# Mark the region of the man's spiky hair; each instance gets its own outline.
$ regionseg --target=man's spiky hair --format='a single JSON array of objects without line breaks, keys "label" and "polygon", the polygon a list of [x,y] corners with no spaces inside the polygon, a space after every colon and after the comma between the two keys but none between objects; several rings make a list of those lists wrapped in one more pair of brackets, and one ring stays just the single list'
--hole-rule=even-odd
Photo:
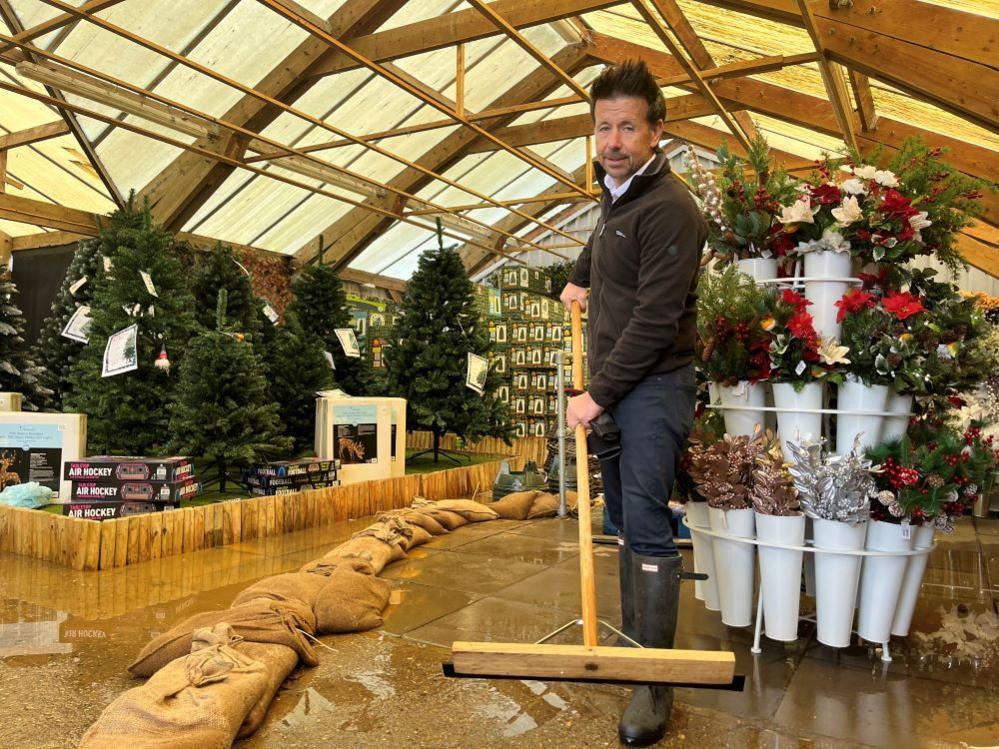
[{"label": "man's spiky hair", "polygon": [[591,84],[591,116],[595,111],[596,101],[624,97],[636,97],[644,99],[648,104],[647,121],[654,126],[658,121],[665,119],[666,113],[665,100],[659,87],[644,61],[639,59],[632,59],[606,68]]}]

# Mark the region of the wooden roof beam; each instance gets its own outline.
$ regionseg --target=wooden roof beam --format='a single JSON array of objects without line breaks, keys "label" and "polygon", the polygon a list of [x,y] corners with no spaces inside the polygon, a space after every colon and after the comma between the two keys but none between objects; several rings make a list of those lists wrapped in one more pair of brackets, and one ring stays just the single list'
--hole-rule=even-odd
[{"label": "wooden roof beam", "polygon": [[854,98],[858,105],[857,110],[859,117],[862,131],[870,132],[877,127],[877,115],[869,78],[865,75],[850,68],[848,75]]},{"label": "wooden roof beam", "polygon": [[[45,21],[39,23],[18,33],[14,34],[14,38],[19,42],[29,42],[41,36],[74,23],[78,20],[76,15],[68,13],[61,13]],[[88,0],[77,9],[81,12],[87,14],[96,13],[123,2],[123,0]],[[5,44],[0,44],[0,54],[4,54],[14,49],[13,45]]]},{"label": "wooden roof beam", "polygon": [[0,150],[5,150],[17,147],[29,145],[70,133],[69,127],[63,119],[54,122],[48,123],[0,136]]}]

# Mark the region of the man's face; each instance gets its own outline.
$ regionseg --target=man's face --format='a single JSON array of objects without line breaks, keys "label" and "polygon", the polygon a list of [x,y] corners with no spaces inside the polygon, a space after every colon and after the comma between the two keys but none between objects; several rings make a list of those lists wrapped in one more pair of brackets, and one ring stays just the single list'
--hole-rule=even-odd
[{"label": "man's face", "polygon": [[648,103],[642,97],[619,97],[611,99],[600,99],[596,101],[594,110],[595,128],[595,144],[598,161],[617,184],[621,184],[638,171],[653,156],[653,150],[660,141],[663,131],[663,121],[658,121],[653,127],[647,120]]}]

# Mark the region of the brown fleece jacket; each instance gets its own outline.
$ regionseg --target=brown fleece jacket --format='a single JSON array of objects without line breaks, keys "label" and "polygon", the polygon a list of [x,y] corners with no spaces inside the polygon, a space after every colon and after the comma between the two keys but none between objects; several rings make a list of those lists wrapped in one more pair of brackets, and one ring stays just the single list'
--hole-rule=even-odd
[{"label": "brown fleece jacket", "polygon": [[[627,191],[614,202],[605,186],[600,218],[576,264],[570,282],[590,289],[588,308],[590,394],[597,404],[609,409],[648,375],[665,373],[692,362],[696,336],[696,288],[701,252],[707,238],[707,225],[691,195],[678,178],[672,176],[668,159],[660,151],[644,173],[635,175]],[[605,172],[598,162],[595,169],[602,186]]]}]

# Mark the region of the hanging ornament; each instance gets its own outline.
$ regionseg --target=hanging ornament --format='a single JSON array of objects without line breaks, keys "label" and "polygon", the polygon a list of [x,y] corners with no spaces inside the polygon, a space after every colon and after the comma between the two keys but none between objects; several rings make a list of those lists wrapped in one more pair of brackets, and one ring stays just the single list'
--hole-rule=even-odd
[{"label": "hanging ornament", "polygon": [[162,370],[165,374],[169,374],[171,364],[164,344],[161,345],[161,350],[154,365],[158,369]]}]

